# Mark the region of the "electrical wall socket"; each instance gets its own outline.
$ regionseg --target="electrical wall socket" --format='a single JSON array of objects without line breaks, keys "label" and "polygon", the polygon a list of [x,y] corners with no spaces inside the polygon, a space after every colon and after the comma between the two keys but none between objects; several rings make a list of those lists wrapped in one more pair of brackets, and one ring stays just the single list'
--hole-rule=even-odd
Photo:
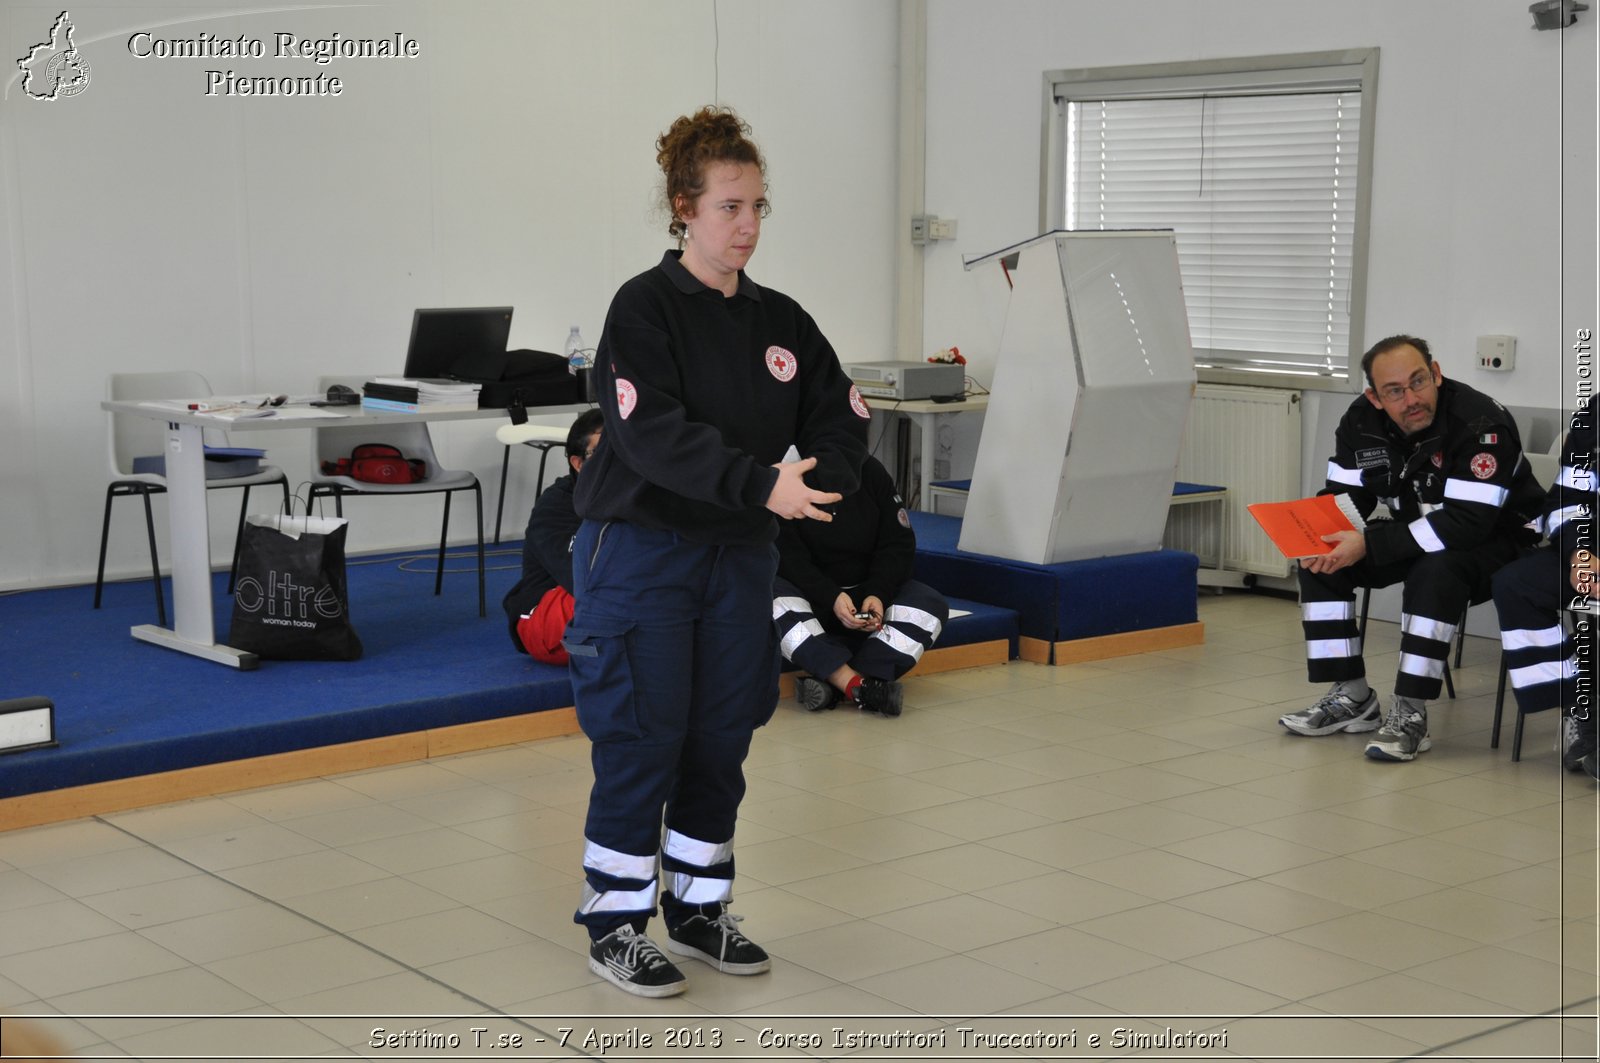
[{"label": "electrical wall socket", "polygon": [[1502,335],[1486,335],[1477,337],[1477,362],[1480,369],[1491,371],[1508,371],[1514,368],[1515,360],[1516,340],[1514,336]]}]

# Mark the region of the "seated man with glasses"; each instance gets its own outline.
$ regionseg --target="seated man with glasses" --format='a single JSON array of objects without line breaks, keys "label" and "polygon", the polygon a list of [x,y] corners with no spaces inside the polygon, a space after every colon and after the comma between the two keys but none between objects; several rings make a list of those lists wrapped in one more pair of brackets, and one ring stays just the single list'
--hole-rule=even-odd
[{"label": "seated man with glasses", "polygon": [[[1324,536],[1332,550],[1300,562],[1299,578],[1310,681],[1333,683],[1331,690],[1307,709],[1281,716],[1279,723],[1295,735],[1376,732],[1364,750],[1370,759],[1407,762],[1430,747],[1425,703],[1438,697],[1449,649],[1467,605],[1488,599],[1493,574],[1537,538],[1528,523],[1542,512],[1543,493],[1523,457],[1519,433],[1509,413],[1497,401],[1459,382],[1444,379],[1424,340],[1399,334],[1377,342],[1361,359],[1368,389],[1349,406],[1336,431],[1336,450],[1328,466],[1326,494],[1347,494],[1367,523],[1365,529]],[[1386,586],[1403,581],[1400,658],[1392,703],[1386,717],[1367,682],[1355,606],[1356,588]],[[1381,501],[1394,520],[1369,520]]]},{"label": "seated man with glasses", "polygon": [[564,447],[570,473],[550,483],[541,493],[532,510],[525,535],[521,578],[503,600],[515,649],[546,663],[565,665],[569,658],[561,642],[574,610],[571,542],[581,522],[575,511],[573,497],[578,473],[599,444],[602,425],[602,411],[593,408],[579,415],[571,427]]}]

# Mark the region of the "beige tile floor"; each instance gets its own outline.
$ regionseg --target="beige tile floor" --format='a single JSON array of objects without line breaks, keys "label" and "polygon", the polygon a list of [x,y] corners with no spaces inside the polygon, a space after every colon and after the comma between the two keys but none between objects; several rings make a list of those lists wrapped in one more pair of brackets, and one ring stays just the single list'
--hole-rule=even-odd
[{"label": "beige tile floor", "polygon": [[[877,1058],[1596,1058],[1596,788],[1555,763],[1553,713],[1531,719],[1523,761],[1487,747],[1498,645],[1470,638],[1457,701],[1433,706],[1434,749],[1409,765],[1366,762],[1360,737],[1292,738],[1274,721],[1308,700],[1295,605],[1276,598],[1237,594],[1202,599],[1205,646],[1056,669],[1020,663],[908,681],[906,715],[896,720],[784,708],[754,743],[738,841],[738,913],[775,958],[770,975],[734,979],[688,963],[689,993],[664,1003],[628,997],[589,974],[583,933],[571,923],[589,775],[586,741],[573,737],[0,834],[0,1010],[40,1016],[80,1056],[151,1058],[543,1058],[605,1053],[609,1058],[867,1058],[859,1046],[834,1048],[832,1027],[904,1039]],[[1150,1038],[1170,1029],[1228,1036],[1224,1044],[1137,1052],[1118,1027]],[[1383,694],[1396,662],[1394,626],[1374,623],[1369,664]],[[377,1027],[463,1040],[442,1050],[373,1045]],[[472,1027],[487,1040],[521,1038],[521,1048],[474,1049]],[[1061,1039],[1052,1048],[1013,1038],[1040,1031]]]}]

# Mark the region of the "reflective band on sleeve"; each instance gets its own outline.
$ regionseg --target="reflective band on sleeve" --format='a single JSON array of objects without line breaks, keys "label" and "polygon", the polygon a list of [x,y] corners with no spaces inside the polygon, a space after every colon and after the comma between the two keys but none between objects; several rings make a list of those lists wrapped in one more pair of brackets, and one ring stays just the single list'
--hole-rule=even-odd
[{"label": "reflective band on sleeve", "polygon": [[1554,538],[1559,528],[1569,521],[1589,518],[1590,514],[1588,505],[1578,505],[1564,507],[1549,514],[1545,519],[1545,530],[1547,535]]},{"label": "reflective band on sleeve", "polygon": [[1399,671],[1407,674],[1434,679],[1438,679],[1442,677],[1445,662],[1443,658],[1438,659],[1425,657],[1416,654],[1402,653],[1400,657]]},{"label": "reflective band on sleeve", "polygon": [[1445,545],[1439,538],[1427,519],[1423,517],[1411,522],[1407,527],[1417,543],[1425,552],[1439,552],[1445,550]]},{"label": "reflective band on sleeve", "polygon": [[654,908],[657,888],[653,878],[645,889],[629,892],[610,890],[599,893],[585,882],[578,910],[579,914],[588,914],[596,912],[648,912]]},{"label": "reflective band on sleeve", "polygon": [[792,596],[775,597],[773,604],[773,619],[777,620],[787,613],[800,613],[811,614],[812,610],[810,604],[806,599]]},{"label": "reflective band on sleeve", "polygon": [[813,618],[793,626],[785,635],[780,644],[780,649],[784,658],[792,658],[793,651],[801,644],[813,636],[819,636],[823,634],[823,629],[819,621]]},{"label": "reflective band on sleeve", "polygon": [[669,871],[664,880],[668,889],[681,903],[698,905],[732,900],[732,880],[723,878],[713,878]]},{"label": "reflective band on sleeve", "polygon": [[1452,478],[1446,480],[1444,496],[1448,499],[1474,502],[1495,507],[1502,507],[1509,496],[1509,489],[1489,483],[1466,481]]},{"label": "reflective band on sleeve", "polygon": [[1355,614],[1355,602],[1334,602],[1302,602],[1303,621],[1311,622],[1334,621],[1354,619]]},{"label": "reflective band on sleeve", "polygon": [[619,878],[637,880],[650,880],[655,878],[657,858],[655,854],[639,856],[611,850],[592,841],[586,840],[582,866]]},{"label": "reflective band on sleeve", "polygon": [[1572,466],[1563,466],[1557,478],[1556,483],[1562,486],[1585,492],[1594,491],[1596,486],[1594,474],[1594,470],[1587,468],[1580,468]]},{"label": "reflective band on sleeve", "polygon": [[1518,629],[1502,630],[1502,643],[1505,650],[1512,651],[1537,647],[1545,647],[1559,645],[1564,641],[1565,634],[1561,626],[1559,624],[1543,629]]},{"label": "reflective band on sleeve", "polygon": [[1360,653],[1360,639],[1333,639],[1329,640],[1307,640],[1307,655],[1309,659],[1321,660],[1358,657]]},{"label": "reflective band on sleeve", "polygon": [[1523,689],[1541,684],[1575,678],[1577,674],[1576,658],[1569,658],[1559,662],[1544,662],[1519,668],[1508,669],[1508,674],[1515,689]]},{"label": "reflective band on sleeve", "polygon": [[1408,614],[1402,617],[1402,631],[1407,634],[1437,641],[1448,642],[1454,637],[1457,624],[1435,620],[1425,617]]},{"label": "reflective band on sleeve", "polygon": [[884,626],[871,637],[884,643],[894,651],[915,661],[919,659],[923,651],[923,644],[892,627]]},{"label": "reflective band on sleeve", "polygon": [[911,624],[929,633],[932,639],[936,639],[943,627],[934,615],[923,610],[900,605],[890,605],[886,615],[886,622],[897,622]]},{"label": "reflective band on sleeve", "polygon": [[664,852],[675,860],[698,867],[709,867],[725,863],[733,858],[733,840],[719,843],[701,841],[668,829],[666,834]]},{"label": "reflective band on sleeve", "polygon": [[1360,469],[1350,469],[1339,465],[1331,459],[1328,464],[1327,475],[1327,480],[1332,483],[1358,487],[1362,486],[1362,477]]}]

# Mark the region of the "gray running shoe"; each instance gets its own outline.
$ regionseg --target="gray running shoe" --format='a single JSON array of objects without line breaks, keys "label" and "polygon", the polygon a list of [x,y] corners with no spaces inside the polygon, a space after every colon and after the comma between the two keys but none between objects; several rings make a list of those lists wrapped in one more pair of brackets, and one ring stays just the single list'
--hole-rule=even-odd
[{"label": "gray running shoe", "polygon": [[1368,758],[1387,761],[1409,761],[1432,746],[1427,732],[1426,706],[1419,703],[1408,706],[1405,699],[1397,698],[1380,729],[1366,747],[1365,753]]},{"label": "gray running shoe", "polygon": [[1563,766],[1569,771],[1575,772],[1583,770],[1583,761],[1595,748],[1594,735],[1585,732],[1582,721],[1571,715],[1564,715],[1562,726],[1558,741]]},{"label": "gray running shoe", "polygon": [[1305,710],[1280,716],[1279,723],[1292,733],[1304,736],[1319,736],[1345,731],[1355,733],[1372,731],[1378,728],[1381,715],[1381,708],[1375,691],[1369,690],[1367,697],[1359,702],[1344,692],[1343,684],[1336,684],[1327,694]]}]

